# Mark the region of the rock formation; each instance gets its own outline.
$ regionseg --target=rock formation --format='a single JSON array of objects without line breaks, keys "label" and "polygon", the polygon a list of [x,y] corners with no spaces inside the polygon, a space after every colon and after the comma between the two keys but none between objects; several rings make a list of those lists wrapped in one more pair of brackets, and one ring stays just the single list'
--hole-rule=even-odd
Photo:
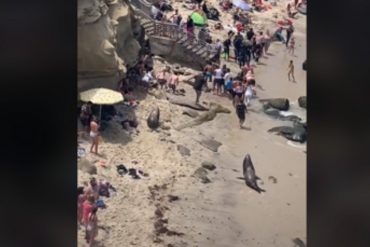
[{"label": "rock formation", "polygon": [[78,87],[79,91],[95,87],[103,87],[116,89],[118,80],[126,74],[126,65],[132,65],[137,62],[141,48],[139,41],[141,42],[143,38],[143,31],[138,21],[135,19],[133,11],[127,0],[78,0]]}]

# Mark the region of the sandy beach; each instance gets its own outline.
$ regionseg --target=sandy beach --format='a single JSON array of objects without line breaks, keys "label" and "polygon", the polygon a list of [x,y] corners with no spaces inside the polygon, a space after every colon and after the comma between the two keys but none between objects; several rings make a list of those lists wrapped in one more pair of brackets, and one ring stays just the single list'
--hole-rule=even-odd
[{"label": "sandy beach", "polygon": [[[257,98],[253,100],[246,118],[246,129],[239,129],[238,120],[230,99],[207,93],[202,94],[200,102],[207,107],[212,101],[228,108],[232,113],[218,113],[214,120],[179,131],[175,127],[192,119],[182,113],[185,108],[136,90],[134,93],[140,102],[135,111],[139,124],[137,134],[131,134],[123,130],[119,123],[112,122],[102,134],[103,142],[100,147],[101,157],[88,153],[84,158],[97,166],[97,178],[109,181],[117,190],[110,198],[103,198],[108,208],[98,211],[99,229],[96,246],[117,247],[123,246],[216,247],[295,246],[292,240],[298,237],[306,243],[306,145],[292,142],[280,136],[266,132],[269,128],[285,125],[286,122],[273,119],[262,112],[262,105]],[[255,66],[258,99],[287,97],[291,103],[290,111],[306,121],[306,110],[299,107],[297,101],[298,97],[306,95],[306,73],[302,68],[302,64],[306,59],[306,16],[299,14],[294,21],[296,45],[295,56],[289,55],[284,45],[278,42],[272,43],[267,56],[261,59],[261,64]],[[245,182],[241,179],[243,157],[250,153],[257,174],[262,180],[259,186],[267,191],[260,194],[246,186]],[[284,1],[279,1],[278,6],[266,12],[253,14],[253,21],[264,29],[269,28],[273,31],[276,13],[283,17],[286,5]],[[120,177],[115,169],[118,164],[123,164],[127,167],[140,169],[150,176],[136,180],[126,176]],[[162,121],[165,125],[154,132],[145,124],[149,113],[155,106],[159,107]],[[217,168],[207,173],[210,183],[203,183],[193,174],[201,166],[202,162],[210,162]],[[214,152],[200,143],[206,139],[213,139],[223,144]],[[184,99],[195,100],[195,93],[192,87],[181,81],[179,88],[183,88],[186,92]],[[287,74],[289,60],[294,60],[296,83],[288,81]],[[78,177],[79,184],[90,179],[90,175],[79,170]],[[85,232],[81,228],[78,232],[80,247],[87,246],[83,238]],[[234,74],[238,71],[238,67],[234,61],[225,62]],[[88,140],[80,138],[80,146],[89,151],[90,144]],[[222,23],[231,23],[231,14],[222,14]],[[216,37],[225,37],[225,31],[215,31],[212,35]],[[117,109],[123,112],[127,110],[125,105],[118,105]],[[188,149],[188,153],[179,150],[179,146]],[[217,5],[215,1],[208,0],[209,5]],[[165,230],[157,225],[166,225]]]}]

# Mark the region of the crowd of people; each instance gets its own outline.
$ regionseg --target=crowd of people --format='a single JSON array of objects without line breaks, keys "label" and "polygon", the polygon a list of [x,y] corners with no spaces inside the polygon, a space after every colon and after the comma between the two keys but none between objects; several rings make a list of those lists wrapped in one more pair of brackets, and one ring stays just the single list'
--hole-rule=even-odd
[{"label": "crowd of people", "polygon": [[[233,14],[234,23],[236,31],[228,29],[226,40],[217,39],[213,42],[209,30],[204,26],[197,38],[212,44],[212,57],[201,73],[194,76],[193,88],[196,93],[195,103],[199,104],[201,95],[204,90],[212,92],[213,95],[229,97],[239,120],[239,127],[243,128],[248,109],[256,95],[256,80],[253,65],[253,59],[257,65],[262,56],[267,55],[271,42],[276,41],[282,42],[290,55],[294,56],[295,43],[293,22],[287,22],[287,25],[281,25],[271,34],[267,31],[256,31],[247,25],[252,23],[248,14],[237,9]],[[132,93],[135,85],[143,85],[147,87],[155,87],[161,90],[165,90],[170,93],[175,93],[179,85],[179,73],[168,66],[154,74],[153,65],[153,56],[148,49],[137,64],[129,69],[125,78],[121,79],[118,84],[118,89],[124,96],[124,100],[134,105],[135,100]],[[98,209],[106,207],[101,199],[102,196],[109,197],[109,189],[114,189],[107,181],[97,181],[92,177],[89,182],[78,188],[78,222],[85,230],[85,238],[89,246],[93,246],[98,232]],[[180,28],[184,27],[189,37],[194,37],[195,24],[189,15],[185,21],[177,9],[168,17],[163,13],[172,8],[165,0],[152,5],[152,17],[161,21],[171,22]],[[90,152],[98,155],[100,123],[92,110],[93,102],[88,102],[82,105],[80,113],[80,120],[85,132],[90,136],[91,140]],[[287,16],[293,18],[296,14],[295,8],[306,1],[295,1],[287,6]],[[228,62],[233,61],[238,64],[240,71],[234,75],[231,70],[225,63],[221,64],[223,59]],[[209,10],[205,0],[195,0],[198,10],[208,14]],[[293,61],[291,60],[288,66],[288,80],[295,82]],[[232,8],[232,2],[228,0],[223,0],[219,3],[226,12]],[[262,8],[262,1],[253,1],[255,6]],[[126,122],[133,126],[137,126],[136,120]]]}]

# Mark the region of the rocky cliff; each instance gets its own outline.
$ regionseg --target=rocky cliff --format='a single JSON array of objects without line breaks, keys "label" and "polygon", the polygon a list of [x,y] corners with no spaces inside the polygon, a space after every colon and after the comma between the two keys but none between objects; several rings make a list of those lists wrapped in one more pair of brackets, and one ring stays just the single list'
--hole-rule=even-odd
[{"label": "rocky cliff", "polygon": [[126,67],[137,62],[141,48],[140,42],[143,38],[143,30],[139,23],[134,16],[133,11],[127,0],[78,0],[78,89],[79,91],[95,87],[103,87],[115,89],[117,85],[117,81],[126,74]]}]

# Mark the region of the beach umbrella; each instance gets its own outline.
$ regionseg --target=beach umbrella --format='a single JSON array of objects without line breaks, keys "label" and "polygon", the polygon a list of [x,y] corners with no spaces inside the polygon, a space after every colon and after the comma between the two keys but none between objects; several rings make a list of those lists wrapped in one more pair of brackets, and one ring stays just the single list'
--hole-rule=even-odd
[{"label": "beach umbrella", "polygon": [[207,21],[206,17],[197,12],[193,12],[191,15],[191,19],[192,19],[195,25],[197,25],[201,26],[205,25]]},{"label": "beach umbrella", "polygon": [[99,118],[100,119],[101,119],[101,115],[102,105],[111,105],[116,104],[123,101],[124,99],[121,93],[116,91],[105,88],[94,88],[96,89],[91,89],[80,93],[80,100],[84,102],[89,102],[90,100],[93,104],[100,105]]},{"label": "beach umbrella", "polygon": [[236,7],[246,11],[250,11],[252,8],[252,6],[247,3],[243,0],[233,0],[233,5]]}]

